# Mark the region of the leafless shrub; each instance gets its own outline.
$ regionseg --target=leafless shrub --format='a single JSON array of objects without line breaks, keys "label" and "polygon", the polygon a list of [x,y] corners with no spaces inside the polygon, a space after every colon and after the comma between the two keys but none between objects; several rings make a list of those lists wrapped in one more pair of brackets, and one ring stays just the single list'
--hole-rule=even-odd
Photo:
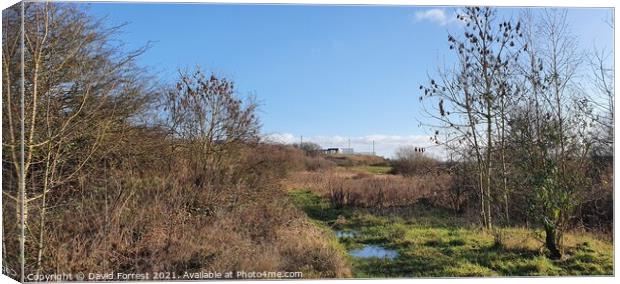
[{"label": "leafless shrub", "polygon": [[377,166],[388,166],[388,161],[384,158],[379,156],[367,155],[328,155],[324,158],[334,163],[339,166],[345,167],[360,166],[370,166],[368,165]]},{"label": "leafless shrub", "polygon": [[305,161],[305,168],[310,171],[315,171],[326,170],[335,167],[336,164],[331,161],[325,159],[322,157],[318,156],[316,157],[306,157],[304,161]]},{"label": "leafless shrub", "polygon": [[392,172],[395,174],[399,174],[408,176],[428,174],[434,172],[438,169],[439,162],[436,160],[426,155],[422,152],[417,151],[414,147],[406,146],[396,150],[396,158],[391,162],[392,168]]},{"label": "leafless shrub", "polygon": [[293,144],[293,147],[297,148],[301,150],[308,156],[315,157],[321,154],[321,146],[315,143],[309,142],[303,142],[301,143]]},{"label": "leafless shrub", "polygon": [[348,189],[344,187],[343,181],[339,179],[330,179],[328,181],[327,188],[329,192],[329,199],[331,202],[333,207],[337,208],[341,208],[352,205],[350,201],[350,193]]},{"label": "leafless shrub", "polygon": [[414,205],[424,198],[430,200],[436,206],[452,208],[449,198],[452,179],[448,174],[407,177],[391,175],[360,175],[353,173],[336,172],[316,173],[310,172],[296,173],[290,178],[294,181],[289,186],[293,187],[308,188],[331,201],[335,207],[356,206],[378,208],[409,206]]}]

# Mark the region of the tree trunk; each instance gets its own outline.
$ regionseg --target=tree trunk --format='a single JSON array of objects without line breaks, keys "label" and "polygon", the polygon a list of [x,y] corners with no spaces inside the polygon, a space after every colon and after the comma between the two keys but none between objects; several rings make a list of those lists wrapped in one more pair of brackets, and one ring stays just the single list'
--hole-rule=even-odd
[{"label": "tree trunk", "polygon": [[560,259],[562,255],[561,254],[557,241],[556,236],[556,230],[553,226],[549,225],[545,225],[545,232],[546,236],[545,243],[546,248],[548,249],[550,254],[549,257],[552,259]]},{"label": "tree trunk", "polygon": [[492,132],[493,128],[492,123],[492,111],[491,100],[489,99],[490,95],[488,95],[487,102],[487,137],[486,162],[485,167],[486,165],[486,201],[487,225],[487,229],[492,229],[491,208],[491,202],[492,194],[491,196],[492,180],[492,164],[491,160],[492,150]]},{"label": "tree trunk", "polygon": [[485,207],[486,202],[485,201],[485,195],[484,184],[483,179],[484,181],[483,175],[482,164],[479,160],[478,164],[478,168],[479,168],[478,172],[479,180],[480,193],[481,209],[480,213],[481,215],[482,224],[484,228],[488,228],[488,221],[486,212]]}]

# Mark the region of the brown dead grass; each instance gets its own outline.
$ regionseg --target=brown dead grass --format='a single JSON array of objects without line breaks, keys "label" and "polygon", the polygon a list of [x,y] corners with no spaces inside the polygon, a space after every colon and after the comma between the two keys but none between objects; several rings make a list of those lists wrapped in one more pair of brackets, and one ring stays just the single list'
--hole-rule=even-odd
[{"label": "brown dead grass", "polygon": [[[107,271],[137,273],[159,271],[182,272],[215,271],[221,272],[236,271],[301,271],[304,278],[350,277],[351,273],[343,252],[334,242],[331,236],[310,224],[305,214],[295,207],[278,182],[294,164],[287,163],[289,149],[268,146],[260,149],[243,149],[234,156],[236,160],[224,171],[217,172],[223,176],[214,183],[198,184],[181,160],[176,164],[174,173],[162,170],[162,164],[139,173],[123,170],[109,171],[105,179],[88,179],[51,197],[51,204],[61,204],[49,211],[41,273],[98,272]],[[36,246],[29,246],[30,263],[29,270],[34,269]],[[30,228],[39,231],[34,222]],[[39,213],[33,210],[33,216]]]},{"label": "brown dead grass", "polygon": [[405,177],[398,175],[378,175],[366,173],[359,173],[339,168],[337,170],[317,172],[298,172],[291,175],[285,186],[289,188],[307,188],[321,196],[333,199],[335,195],[346,195],[345,201],[336,201],[342,206],[378,207],[395,207],[412,205],[423,199],[439,203],[443,202],[451,184],[451,177],[446,174]]}]

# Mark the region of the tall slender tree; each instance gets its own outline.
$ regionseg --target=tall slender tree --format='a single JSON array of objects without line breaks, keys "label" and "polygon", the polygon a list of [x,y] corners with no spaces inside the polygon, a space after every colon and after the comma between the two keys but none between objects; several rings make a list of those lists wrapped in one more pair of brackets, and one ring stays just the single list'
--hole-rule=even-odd
[{"label": "tall slender tree", "polygon": [[[466,26],[462,37],[448,35],[449,48],[455,51],[457,56],[457,66],[453,69],[449,69],[439,72],[439,80],[431,79],[428,87],[421,86],[425,97],[434,98],[430,100],[438,104],[435,113],[429,112],[433,118],[440,122],[438,126],[443,130],[452,134],[450,140],[460,141],[472,153],[477,166],[481,218],[483,226],[489,229],[493,228],[492,211],[494,200],[493,185],[494,169],[493,158],[497,147],[494,142],[497,136],[502,134],[503,128],[499,132],[496,123],[504,122],[498,113],[505,113],[505,101],[511,90],[508,86],[506,79],[509,65],[514,63],[520,52],[517,39],[521,36],[521,24],[508,21],[497,22],[495,10],[488,7],[468,7],[456,17]],[[497,112],[498,104],[502,111]]]}]

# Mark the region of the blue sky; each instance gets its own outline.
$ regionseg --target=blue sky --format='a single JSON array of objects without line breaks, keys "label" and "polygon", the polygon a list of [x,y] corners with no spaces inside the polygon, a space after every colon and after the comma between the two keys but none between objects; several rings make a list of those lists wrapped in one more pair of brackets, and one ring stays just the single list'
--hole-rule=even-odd
[{"label": "blue sky", "polygon": [[[165,82],[173,82],[178,68],[191,68],[198,65],[203,69],[234,80],[240,95],[255,95],[259,102],[264,134],[283,142],[298,141],[301,134],[305,141],[315,141],[326,147],[346,147],[350,138],[353,147],[360,151],[371,151],[371,140],[376,140],[376,151],[389,157],[395,148],[406,144],[420,146],[428,144],[428,130],[418,127],[418,120],[423,120],[418,103],[419,87],[441,62],[449,61],[452,55],[447,48],[447,32],[461,29],[454,19],[455,7],[276,5],[245,5],[93,3],[85,5],[90,13],[98,17],[107,16],[106,21],[111,25],[128,22],[119,38],[131,48],[136,48],[152,40],[153,46],[138,61]],[[602,20],[610,16],[610,9],[571,9],[568,14],[575,34],[579,36],[583,47],[613,47],[613,32]],[[500,16],[516,16],[519,12],[514,9],[500,9]]]}]

